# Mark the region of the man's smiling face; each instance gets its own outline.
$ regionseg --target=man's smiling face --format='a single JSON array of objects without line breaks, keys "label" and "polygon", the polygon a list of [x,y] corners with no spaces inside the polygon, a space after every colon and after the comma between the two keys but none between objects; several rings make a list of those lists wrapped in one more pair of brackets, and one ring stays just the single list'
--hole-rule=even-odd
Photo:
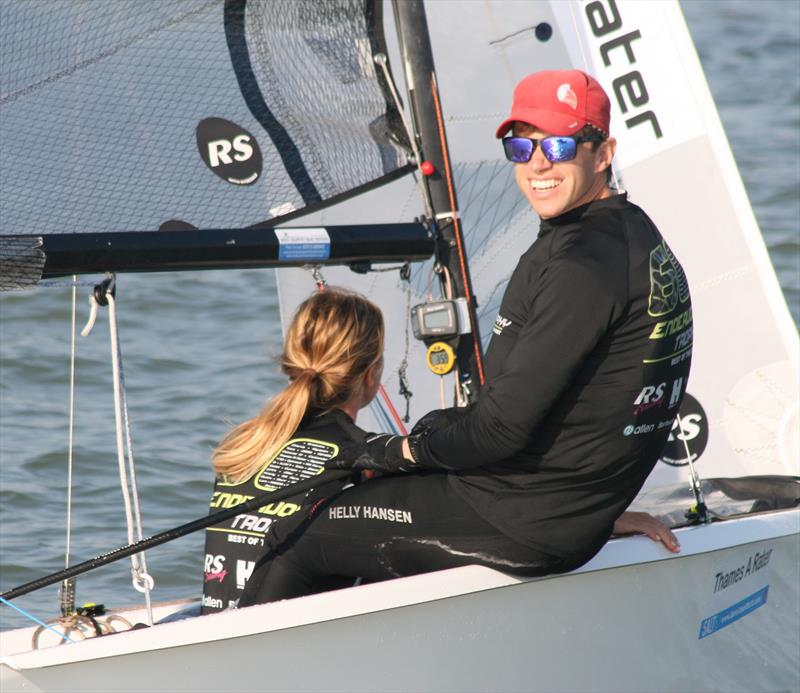
[{"label": "man's smiling face", "polygon": [[[593,200],[608,197],[614,193],[607,187],[605,170],[613,157],[616,144],[614,138],[608,138],[593,152],[591,143],[578,143],[576,157],[568,161],[553,163],[544,156],[541,147],[537,146],[529,162],[515,165],[515,176],[518,186],[540,218],[545,219],[555,217]],[[512,135],[539,140],[551,135],[525,123],[515,122]]]}]

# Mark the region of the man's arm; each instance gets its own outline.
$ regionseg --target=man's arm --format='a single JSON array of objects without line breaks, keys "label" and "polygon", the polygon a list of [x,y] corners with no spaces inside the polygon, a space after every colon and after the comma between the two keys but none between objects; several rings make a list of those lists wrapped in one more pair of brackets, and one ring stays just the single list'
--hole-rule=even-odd
[{"label": "man's arm", "polygon": [[619,301],[608,279],[591,259],[562,259],[552,264],[536,285],[536,296],[532,298],[527,322],[521,326],[514,345],[505,358],[502,369],[482,391],[478,401],[466,415],[451,425],[411,442],[411,450],[420,466],[450,469],[464,469],[478,467],[508,458],[530,444],[538,427],[572,383],[588,357],[609,329],[620,309]]}]

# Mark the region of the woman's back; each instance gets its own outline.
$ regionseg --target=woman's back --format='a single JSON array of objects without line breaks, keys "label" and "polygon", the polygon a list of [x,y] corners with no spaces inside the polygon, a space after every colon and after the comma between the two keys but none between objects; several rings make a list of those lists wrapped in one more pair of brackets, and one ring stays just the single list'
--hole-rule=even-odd
[{"label": "woman's back", "polygon": [[[206,530],[202,614],[210,613],[236,607],[245,583],[252,573],[256,560],[265,550],[264,537],[268,528],[275,519],[296,516],[298,525],[304,519],[307,508],[301,512],[301,506],[308,503],[312,496],[301,495],[262,506],[253,512],[239,515]],[[293,437],[285,444],[277,457],[284,457],[281,464],[266,464],[253,476],[239,483],[227,483],[217,479],[210,503],[211,513],[237,505],[263,493],[278,489],[322,470],[325,461],[335,456],[342,446],[364,441],[366,434],[356,426],[345,412],[335,409],[330,412],[303,421]]]}]

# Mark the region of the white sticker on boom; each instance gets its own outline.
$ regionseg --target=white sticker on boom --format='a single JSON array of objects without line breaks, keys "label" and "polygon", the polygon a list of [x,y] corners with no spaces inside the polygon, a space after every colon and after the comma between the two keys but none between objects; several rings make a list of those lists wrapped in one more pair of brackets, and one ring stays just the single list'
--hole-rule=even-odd
[{"label": "white sticker on boom", "polygon": [[324,463],[335,456],[339,449],[337,445],[318,440],[298,438],[289,441],[269,463],[263,468],[255,482],[256,487],[264,490],[271,491],[313,477],[324,471]]},{"label": "white sticker on boom", "polygon": [[330,239],[327,229],[322,227],[313,227],[309,228],[275,228],[274,231],[279,243],[279,260],[291,261],[298,260],[327,260],[330,256]]}]

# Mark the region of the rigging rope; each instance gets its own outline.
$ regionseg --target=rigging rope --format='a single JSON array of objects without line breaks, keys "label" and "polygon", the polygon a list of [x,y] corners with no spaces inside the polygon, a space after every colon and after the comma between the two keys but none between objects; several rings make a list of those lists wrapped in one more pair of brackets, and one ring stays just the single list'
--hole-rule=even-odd
[{"label": "rigging rope", "polygon": [[[113,295],[114,285],[113,279],[111,283],[106,289],[105,297],[109,308],[109,324],[115,405],[116,432],[119,469],[125,507],[129,544],[143,538],[140,509],[133,454],[121,351],[119,344],[115,300]],[[147,572],[145,554],[141,553],[131,555],[133,585],[136,590],[144,593],[149,624],[153,625],[152,607],[150,591],[154,585],[154,580]],[[129,469],[129,478],[125,469],[126,456]],[[134,537],[134,524],[136,532]]]},{"label": "rigging rope", "polygon": [[39,626],[50,630],[64,640],[71,642],[75,642],[70,639],[66,633],[61,633],[54,628],[27,611],[17,606],[10,601],[0,596],[0,602],[14,609],[27,618],[40,625]]},{"label": "rigging rope", "polygon": [[[379,53],[374,56],[375,63],[379,65],[390,90],[396,109],[399,114],[409,142],[411,147],[417,168],[421,167],[422,161],[416,137],[407,118],[392,76],[388,66],[387,56],[383,53]],[[421,176],[415,176],[419,191],[425,207],[427,218],[434,220],[433,205],[429,193],[424,184]]]},{"label": "rigging rope", "polygon": [[408,433],[403,421],[396,410],[382,383],[379,387],[379,393],[386,404],[393,420],[401,436],[407,436]]},{"label": "rigging rope", "polygon": [[[77,276],[73,275],[71,294],[70,369],[69,381],[68,422],[67,483],[66,531],[65,552],[65,569],[69,567],[71,548],[71,529],[74,449],[74,415],[75,393],[76,336],[77,298]],[[62,616],[67,616],[75,611],[75,578],[62,581],[59,593],[60,608]]]},{"label": "rigging rope", "polygon": [[[39,622],[39,627],[34,630],[31,640],[31,648],[35,650],[40,649],[40,637],[47,629],[65,638],[59,642],[59,646],[67,641],[74,642],[69,636],[71,632],[81,640],[85,640],[89,637],[97,637],[119,632],[114,624],[121,623],[124,630],[130,630],[134,627],[126,618],[118,614],[106,615],[105,606],[91,603],[84,605],[68,616],[53,619],[45,623]],[[56,626],[62,628],[63,632],[56,629]]]},{"label": "rigging rope", "polygon": [[[107,279],[90,294],[91,313],[86,325],[81,332],[82,336],[87,336],[91,331],[95,323],[99,305],[109,305],[109,326],[115,407],[116,437],[117,453],[120,481],[126,516],[128,543],[132,544],[143,537],[139,499],[136,479],[124,376],[116,313],[116,305],[114,295],[116,277],[111,273]],[[148,573],[144,552],[131,555],[132,585],[138,591],[144,593],[149,625],[153,625],[152,605],[150,592],[154,586],[154,580]]]},{"label": "rigging rope", "polygon": [[62,289],[68,286],[71,287],[95,287],[98,283],[98,279],[80,279],[74,274],[72,279],[67,281],[54,279],[50,280],[40,280],[36,285],[36,289]]},{"label": "rigging rope", "polygon": [[410,346],[409,330],[410,320],[411,296],[410,273],[407,262],[405,265],[405,270],[401,270],[401,278],[406,284],[406,298],[404,338],[404,352],[398,368],[399,390],[399,395],[404,397],[406,406],[405,414],[402,420],[405,424],[410,422],[410,400],[414,393],[410,390],[407,372],[408,364],[408,358]]}]

